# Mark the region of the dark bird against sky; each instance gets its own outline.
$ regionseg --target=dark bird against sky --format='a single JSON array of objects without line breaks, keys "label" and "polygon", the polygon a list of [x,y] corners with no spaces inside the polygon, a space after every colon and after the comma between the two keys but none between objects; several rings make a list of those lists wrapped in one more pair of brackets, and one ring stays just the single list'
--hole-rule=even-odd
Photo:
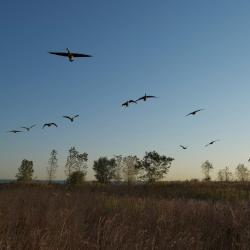
[{"label": "dark bird against sky", "polygon": [[56,123],[45,123],[42,128],[45,128],[46,126],[49,127],[53,126],[58,127]]},{"label": "dark bird against sky", "polygon": [[62,117],[68,119],[72,122],[73,122],[75,118],[79,117],[79,115],[75,115],[73,116],[64,116]]},{"label": "dark bird against sky", "polygon": [[129,100],[125,102],[121,105],[127,107],[128,107],[130,103],[138,104],[137,103],[137,102],[133,100]]},{"label": "dark bird against sky", "polygon": [[29,127],[24,127],[26,126],[20,127],[22,128],[28,130],[26,131],[30,131],[33,127],[37,126],[35,124]]},{"label": "dark bird against sky", "polygon": [[55,55],[68,57],[69,61],[72,62],[74,61],[74,58],[79,57],[93,57],[90,55],[78,53],[69,52],[71,51],[67,48],[67,50],[66,48],[67,52],[48,52],[51,54]]},{"label": "dark bird against sky", "polygon": [[147,99],[152,98],[158,98],[156,96],[148,95],[147,96],[145,92],[145,95],[142,97],[136,100],[136,102],[140,100],[146,101]]},{"label": "dark bird against sky", "polygon": [[204,146],[208,146],[213,144],[218,141],[220,141],[218,139],[216,140],[214,140]]},{"label": "dark bird against sky", "polygon": [[187,146],[179,145],[183,150],[184,148],[184,150],[188,148]]},{"label": "dark bird against sky", "polygon": [[16,130],[11,130],[7,132],[12,133],[19,133],[24,131]]},{"label": "dark bird against sky", "polygon": [[191,112],[185,116],[193,115],[197,115],[195,114],[205,109],[199,109],[197,110],[196,110],[192,112]]}]

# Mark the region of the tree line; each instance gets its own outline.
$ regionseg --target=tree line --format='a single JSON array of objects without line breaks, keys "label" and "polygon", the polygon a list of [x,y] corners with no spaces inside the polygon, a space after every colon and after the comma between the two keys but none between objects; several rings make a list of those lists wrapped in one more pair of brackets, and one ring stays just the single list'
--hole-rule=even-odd
[{"label": "tree line", "polygon": [[[112,158],[102,157],[94,161],[92,168],[93,169],[96,180],[101,183],[122,182],[133,183],[137,181],[142,181],[152,183],[163,179],[168,173],[174,158],[161,155],[155,151],[146,152],[142,159],[140,159],[135,155],[124,156],[120,155],[116,155]],[[88,155],[86,152],[80,153],[74,146],[69,149],[64,169],[66,177],[66,184],[80,184],[84,182],[87,174],[88,164]],[[250,180],[250,172],[244,164],[239,164],[235,169],[235,176],[228,166],[218,171],[217,176],[217,181],[229,181],[238,180],[243,182]],[[33,166],[33,161],[31,161],[24,159],[21,164],[16,175],[17,181],[28,182],[32,180],[34,171]],[[48,182],[52,182],[55,180],[58,167],[58,152],[53,149],[50,154],[47,167],[46,169]],[[211,173],[214,168],[212,163],[207,160],[201,165],[201,169],[204,176],[203,181],[211,181]]]},{"label": "tree line", "polygon": [[[225,168],[219,170],[217,174],[217,180],[219,181],[223,181],[225,182],[237,180],[242,182],[249,181],[250,179],[250,170],[243,164],[238,164],[235,169],[235,174],[233,174],[233,173],[227,165]],[[210,181],[211,179],[211,175],[210,175],[214,168],[212,163],[207,160],[201,166],[202,172],[204,175],[204,181]]]},{"label": "tree line", "polygon": [[[163,179],[168,172],[174,159],[174,158],[161,155],[155,151],[145,152],[144,158],[140,159],[135,155],[124,156],[120,155],[116,155],[112,158],[102,157],[94,161],[92,169],[93,169],[96,180],[101,183],[109,183],[113,181],[118,182],[124,181],[122,182],[132,183],[138,181],[143,181],[152,183]],[[88,155],[86,152],[80,153],[74,146],[69,149],[65,165],[66,184],[80,184],[84,182],[87,174],[88,164]],[[33,166],[33,161],[31,161],[24,159],[21,164],[16,175],[17,181],[28,182],[32,180],[34,171]],[[52,150],[48,161],[48,165],[46,169],[48,182],[55,180],[58,167],[58,153],[56,150]]]}]

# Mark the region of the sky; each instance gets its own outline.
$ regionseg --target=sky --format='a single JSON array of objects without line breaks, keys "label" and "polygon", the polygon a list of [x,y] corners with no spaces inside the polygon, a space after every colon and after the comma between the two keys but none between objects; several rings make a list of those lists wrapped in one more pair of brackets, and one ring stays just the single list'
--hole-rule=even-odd
[{"label": "sky", "polygon": [[[202,177],[200,165],[207,160],[214,164],[213,178],[218,170],[228,166],[233,172],[238,163],[243,163],[250,167],[247,161],[250,156],[250,69],[250,2],[243,0],[236,1],[228,0],[179,0],[175,1],[165,0],[107,0],[103,1],[91,0],[53,1],[13,0],[2,2],[0,12],[1,47],[0,102],[1,121],[0,126],[0,178],[14,178],[23,158],[34,161],[35,176],[40,179],[46,179],[46,168],[50,152],[54,149],[58,150],[59,165],[57,179],[65,179],[64,168],[69,147],[75,146],[79,152],[87,152],[89,156],[88,179],[93,179],[92,162],[101,156],[111,157],[115,154],[144,156],[145,151],[155,150],[162,154],[175,158],[166,180],[182,180]],[[48,51],[65,51],[66,47],[74,52],[90,54],[92,58],[80,58],[71,63],[65,58],[48,54]],[[124,101],[141,97],[145,93],[160,97],[133,105],[126,109],[121,106]],[[10,134],[5,131],[34,124],[38,124],[30,133]],[[79,113],[79,118],[72,124],[61,116]],[[41,129],[44,122],[57,122],[58,128]],[[189,112],[202,108],[206,109],[195,116],[184,116]],[[208,148],[203,146],[215,138],[221,140]],[[181,150],[180,144],[188,146],[188,150]]]}]

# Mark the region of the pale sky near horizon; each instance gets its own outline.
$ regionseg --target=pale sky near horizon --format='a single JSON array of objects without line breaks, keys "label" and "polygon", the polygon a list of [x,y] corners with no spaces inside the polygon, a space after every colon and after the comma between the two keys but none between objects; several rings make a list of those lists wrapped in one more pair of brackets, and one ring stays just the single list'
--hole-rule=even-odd
[{"label": "pale sky near horizon", "polygon": [[[128,155],[135,154],[142,158],[145,151],[155,150],[162,154],[176,158],[166,179],[180,179],[201,178],[201,164],[206,160],[210,160],[215,166],[213,178],[219,169],[229,166],[233,172],[238,163],[243,163],[250,167],[247,161],[250,155],[250,1],[218,0],[203,1],[133,0],[123,1],[119,0],[93,1],[80,0],[66,1],[47,1],[16,0],[2,2],[0,12],[1,45],[0,104],[1,115],[0,132],[0,178],[14,178],[22,159],[26,158],[34,162],[35,175],[40,179],[46,178],[46,167],[51,149],[57,149],[60,167],[57,174],[57,179],[64,179],[64,166],[69,148],[74,145],[78,150],[89,154],[89,179],[93,179],[92,164],[93,160],[101,156],[111,157],[116,154]],[[65,58],[49,55],[47,51],[64,51],[67,47],[74,51],[93,55],[93,58],[80,58],[71,63]],[[160,98],[132,105],[127,109],[122,108],[121,104],[128,99],[140,97],[146,93]],[[38,124],[30,133],[10,134],[5,131],[33,124]],[[61,117],[68,114],[79,114],[80,118],[72,124]],[[58,123],[59,127],[41,129],[42,123],[52,121]],[[206,109],[193,117],[184,117],[187,113],[200,108]],[[208,148],[203,146],[213,139],[221,140]],[[190,146],[186,151],[179,149],[180,144]]]}]

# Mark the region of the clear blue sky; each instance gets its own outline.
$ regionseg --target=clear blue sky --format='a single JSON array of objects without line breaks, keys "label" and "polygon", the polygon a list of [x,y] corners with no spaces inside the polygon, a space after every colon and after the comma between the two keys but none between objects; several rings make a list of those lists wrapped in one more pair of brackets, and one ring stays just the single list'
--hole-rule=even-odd
[{"label": "clear blue sky", "polygon": [[[86,151],[89,155],[89,168],[92,168],[92,161],[100,156],[111,156],[115,154],[136,154],[141,157],[145,151],[154,150],[176,158],[167,179],[201,178],[200,164],[209,159],[214,165],[215,171],[228,165],[232,170],[239,163],[246,163],[250,153],[250,1],[213,0],[205,1],[129,0],[125,1],[117,0],[33,1],[29,0],[19,1],[3,1],[0,11],[1,48],[0,101],[1,120],[0,127],[0,178],[13,178],[22,159],[26,158],[35,162],[35,175],[39,178],[45,178],[45,170],[51,149],[59,150],[60,168],[58,174],[59,179],[64,178],[64,166],[68,149],[75,145],[80,152]],[[67,46],[73,51],[91,54],[93,58],[79,59],[72,63],[63,58],[49,55],[47,51],[64,51]],[[161,97],[151,101],[132,106],[125,110],[121,107],[121,103],[129,98],[137,98],[146,93]],[[5,131],[34,123],[40,125],[28,134],[9,134]],[[60,117],[66,114],[80,114],[80,119],[71,124]],[[58,122],[59,128],[41,129],[42,123],[51,121]],[[185,117],[185,114],[197,108],[207,109],[194,117]],[[222,140],[209,148],[203,146],[214,138]],[[178,149],[179,144],[188,145],[189,149],[185,151]],[[88,177],[92,178],[93,174],[90,170]]]}]

